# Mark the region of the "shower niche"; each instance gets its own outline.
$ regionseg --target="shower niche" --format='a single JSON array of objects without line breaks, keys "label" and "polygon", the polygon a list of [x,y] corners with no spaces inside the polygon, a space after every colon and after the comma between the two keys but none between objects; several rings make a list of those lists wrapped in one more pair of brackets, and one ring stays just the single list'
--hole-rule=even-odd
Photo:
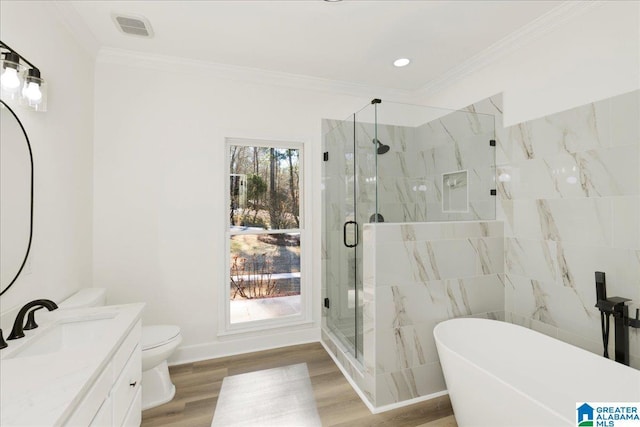
[{"label": "shower niche", "polygon": [[467,213],[469,210],[469,205],[468,200],[469,196],[468,185],[468,172],[465,170],[442,174],[442,187],[443,191],[442,196],[442,213]]}]

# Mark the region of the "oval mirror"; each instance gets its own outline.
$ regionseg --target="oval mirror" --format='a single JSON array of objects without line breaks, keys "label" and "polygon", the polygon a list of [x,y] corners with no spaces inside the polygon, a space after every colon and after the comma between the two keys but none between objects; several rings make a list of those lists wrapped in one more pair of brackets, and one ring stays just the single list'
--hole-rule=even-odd
[{"label": "oval mirror", "polygon": [[24,269],[30,250],[32,237],[33,215],[33,160],[31,148],[27,134],[22,124],[12,109],[4,102],[0,100],[0,295],[7,291],[14,283]]}]

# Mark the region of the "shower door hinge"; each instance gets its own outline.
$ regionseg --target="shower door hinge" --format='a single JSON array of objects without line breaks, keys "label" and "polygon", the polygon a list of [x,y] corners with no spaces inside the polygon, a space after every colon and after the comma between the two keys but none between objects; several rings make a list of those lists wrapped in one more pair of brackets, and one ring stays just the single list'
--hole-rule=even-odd
[{"label": "shower door hinge", "polygon": [[495,147],[496,145],[496,140],[492,139],[489,142],[490,146]]},{"label": "shower door hinge", "polygon": [[328,309],[329,307],[330,309],[330,302],[329,298],[324,298],[324,307]]},{"label": "shower door hinge", "polygon": [[490,191],[490,195],[492,196],[496,196],[497,194],[497,193],[496,189],[491,189]]},{"label": "shower door hinge", "polygon": [[329,154],[328,152],[324,152],[323,155],[323,161],[325,161],[325,162],[329,160]]}]

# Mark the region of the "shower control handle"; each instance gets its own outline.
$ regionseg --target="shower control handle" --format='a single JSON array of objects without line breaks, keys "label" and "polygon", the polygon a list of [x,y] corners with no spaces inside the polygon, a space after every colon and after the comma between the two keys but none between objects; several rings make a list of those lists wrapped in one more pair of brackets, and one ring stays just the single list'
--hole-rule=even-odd
[{"label": "shower control handle", "polygon": [[[344,223],[343,228],[343,241],[345,246],[349,248],[353,248],[357,246],[358,244],[358,223],[355,221],[348,221]],[[350,245],[347,241],[347,228],[350,224],[355,226],[355,243],[351,244]]]}]

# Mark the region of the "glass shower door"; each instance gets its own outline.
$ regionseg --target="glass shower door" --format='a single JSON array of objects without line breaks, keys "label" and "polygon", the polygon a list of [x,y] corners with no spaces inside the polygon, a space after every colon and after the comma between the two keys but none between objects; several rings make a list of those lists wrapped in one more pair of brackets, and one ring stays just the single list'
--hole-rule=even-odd
[{"label": "glass shower door", "polygon": [[372,103],[340,123],[325,135],[324,187],[324,248],[325,274],[324,279],[327,310],[325,314],[328,327],[336,338],[340,340],[356,359],[362,359],[363,349],[363,244],[362,240],[364,223],[377,222],[377,156],[380,149],[377,128],[376,103]]},{"label": "glass shower door", "polygon": [[325,272],[327,319],[327,325],[334,334],[357,359],[361,353],[361,334],[357,333],[360,328],[358,320],[360,308],[358,305],[359,291],[357,284],[359,280],[357,251],[361,232],[357,219],[356,172],[357,155],[354,134],[355,129],[354,116],[342,122],[325,135],[325,146],[326,154],[324,165],[325,205]]}]

